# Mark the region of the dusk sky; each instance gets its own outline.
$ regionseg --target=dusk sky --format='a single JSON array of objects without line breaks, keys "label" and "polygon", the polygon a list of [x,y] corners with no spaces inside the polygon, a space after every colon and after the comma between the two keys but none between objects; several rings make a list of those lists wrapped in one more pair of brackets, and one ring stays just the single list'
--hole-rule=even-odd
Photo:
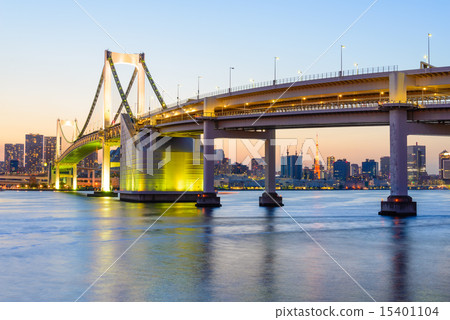
[{"label": "dusk sky", "polygon": [[[278,78],[294,77],[300,69],[305,75],[340,70],[340,44],[346,45],[343,55],[344,69],[353,69],[356,62],[362,68],[376,66],[398,65],[399,70],[417,68],[427,51],[427,33],[431,33],[431,63],[436,66],[449,66],[450,27],[448,16],[450,5],[449,1],[406,1],[380,0],[338,41],[317,62],[312,63],[375,1],[371,0],[337,1],[94,1],[78,0],[79,4],[116,40],[114,42],[73,0],[57,1],[4,1],[0,2],[1,75],[0,80],[0,160],[3,160],[4,143],[24,143],[25,133],[37,133],[54,136],[56,132],[56,119],[78,119],[80,126],[84,123],[92,101],[103,65],[104,50],[133,53],[145,52],[147,64],[169,104],[176,100],[177,84],[181,84],[180,95],[182,99],[195,95],[197,88],[197,77],[201,74],[200,93],[215,91],[216,87],[227,88],[229,67],[233,65],[233,85],[249,84],[252,77],[257,82],[273,79],[273,56],[281,57],[277,65]],[[366,158],[376,158],[389,154],[389,133],[387,127],[373,128],[339,128],[277,131],[277,137],[299,138],[300,143],[319,134],[321,154],[325,157],[331,155],[359,163]],[[450,137],[435,138],[415,136],[408,139],[409,144],[416,142],[427,145],[427,168],[429,173],[437,173],[438,153],[444,149],[450,149]],[[128,80],[133,68],[121,65],[118,69],[123,85]],[[157,104],[149,98],[146,105],[155,108]]]}]

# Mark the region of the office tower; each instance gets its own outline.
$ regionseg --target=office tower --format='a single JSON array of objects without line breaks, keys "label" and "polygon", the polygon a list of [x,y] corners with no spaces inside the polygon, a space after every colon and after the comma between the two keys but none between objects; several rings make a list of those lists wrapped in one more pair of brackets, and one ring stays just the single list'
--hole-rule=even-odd
[{"label": "office tower", "polygon": [[366,161],[362,162],[362,174],[368,177],[372,178],[376,178],[378,175],[378,163],[373,160],[366,159]]},{"label": "office tower", "polygon": [[50,170],[51,167],[54,162],[56,151],[56,137],[44,137],[44,164],[45,170]]},{"label": "office tower", "polygon": [[390,175],[390,156],[380,157],[380,174],[381,178],[386,179],[388,179]]},{"label": "office tower", "polygon": [[252,176],[259,177],[263,177],[265,172],[265,162],[263,158],[254,158],[252,159],[251,160],[251,168],[250,173],[251,171]]},{"label": "office tower", "polygon": [[25,137],[25,172],[29,174],[36,174],[42,172],[43,164],[43,135],[35,134],[27,134]]},{"label": "office tower", "polygon": [[333,166],[334,178],[341,181],[345,181],[349,178],[350,174],[350,163],[345,159],[341,159],[343,160],[338,160],[334,162]]},{"label": "office tower", "polygon": [[446,149],[439,154],[439,173],[440,179],[445,180],[450,180],[450,154]]},{"label": "office tower", "polygon": [[358,164],[351,164],[351,174],[349,174],[353,177],[355,177],[359,175],[359,168]]},{"label": "office tower", "polygon": [[6,171],[10,171],[10,161],[12,160],[16,160],[18,161],[18,165],[19,171],[23,168],[24,160],[24,145],[22,144],[5,144],[4,148],[5,152],[4,155],[5,161]]},{"label": "office tower", "polygon": [[416,145],[410,146],[407,147],[407,159],[408,181],[412,184],[419,184],[422,178],[426,176],[426,146],[419,146],[416,142]]},{"label": "office tower", "polygon": [[287,178],[302,179],[302,155],[298,156],[297,154],[293,155],[289,155],[289,152],[287,152],[287,155],[281,157],[281,177]]}]

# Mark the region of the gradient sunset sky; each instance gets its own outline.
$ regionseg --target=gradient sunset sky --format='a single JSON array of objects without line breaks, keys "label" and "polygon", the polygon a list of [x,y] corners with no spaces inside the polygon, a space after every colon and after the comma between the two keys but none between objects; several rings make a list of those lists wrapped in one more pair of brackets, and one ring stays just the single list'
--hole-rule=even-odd
[{"label": "gradient sunset sky", "polygon": [[[407,1],[379,0],[312,68],[308,68],[364,10],[372,4],[374,0],[332,1],[95,1],[78,0],[79,4],[116,40],[114,41],[72,0],[59,1],[0,1],[0,39],[2,46],[0,53],[0,160],[3,160],[4,143],[24,143],[25,133],[37,133],[55,136],[57,119],[78,119],[81,126],[88,113],[102,69],[104,50],[133,53],[146,52],[146,59],[153,76],[164,91],[164,97],[168,103],[175,102],[177,94],[177,84],[181,84],[180,98],[194,96],[197,89],[197,77],[201,74],[200,93],[215,91],[216,87],[227,88],[229,67],[233,65],[233,85],[249,84],[251,78],[258,82],[273,79],[273,57],[280,57],[277,66],[278,78],[294,77],[300,69],[305,75],[340,70],[340,45],[344,44],[344,69],[353,69],[356,62],[362,68],[376,66],[398,65],[399,70],[417,68],[427,51],[427,34],[431,33],[431,64],[438,66],[449,66],[450,26],[448,22],[449,1]],[[277,131],[277,137],[297,138],[300,143],[319,134],[321,154],[325,157],[331,155],[359,163],[366,158],[375,158],[389,154],[389,133],[387,127],[371,128],[338,128]],[[450,147],[450,137],[431,137],[413,136],[407,141],[411,144],[416,142],[427,145],[427,168],[429,173],[437,173],[439,152]],[[133,68],[119,65],[118,70],[123,86],[128,80]],[[149,98],[146,105],[155,108],[157,103]],[[99,124],[100,114],[96,114],[95,123]],[[119,99],[117,95],[114,99],[117,108]]]}]

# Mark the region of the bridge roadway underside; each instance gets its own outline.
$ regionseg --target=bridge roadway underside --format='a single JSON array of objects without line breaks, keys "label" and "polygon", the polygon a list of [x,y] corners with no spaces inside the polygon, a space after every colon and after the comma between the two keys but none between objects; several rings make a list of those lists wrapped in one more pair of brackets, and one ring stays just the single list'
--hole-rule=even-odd
[{"label": "bridge roadway underside", "polygon": [[[271,129],[306,128],[331,127],[383,126],[389,126],[389,112],[385,110],[381,110],[377,108],[364,108],[366,109],[330,110],[321,110],[301,111],[277,113],[253,114],[247,114],[238,116],[226,116],[209,118],[214,121],[216,130],[248,130]],[[433,123],[443,123],[450,122],[450,105],[440,105],[438,106],[428,107],[423,109],[419,108],[408,111],[408,122]],[[198,119],[197,123],[191,120],[162,124],[155,126],[160,133],[170,135],[194,135],[203,132],[203,119]]]},{"label": "bridge roadway underside", "polygon": [[[92,153],[98,150],[102,150],[103,145],[101,140],[94,140],[80,146],[72,151],[66,156],[64,158],[59,164],[60,170],[72,168],[74,164],[76,164]],[[120,142],[113,142],[113,141],[109,144],[112,146],[118,146]]]}]

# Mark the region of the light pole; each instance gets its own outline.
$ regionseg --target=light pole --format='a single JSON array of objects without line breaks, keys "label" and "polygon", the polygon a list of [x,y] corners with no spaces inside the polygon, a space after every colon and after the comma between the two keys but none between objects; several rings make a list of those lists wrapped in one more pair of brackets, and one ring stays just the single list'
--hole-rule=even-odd
[{"label": "light pole", "polygon": [[234,67],[229,67],[229,93],[231,93],[232,75],[232,70],[234,70]]},{"label": "light pole", "polygon": [[354,63],[354,65],[356,68],[356,74],[358,75],[359,72],[358,67],[358,63]]},{"label": "light pole", "polygon": [[198,76],[198,85],[197,96],[197,100],[201,99],[199,98],[200,96],[200,79],[202,79],[202,76]]},{"label": "light pole", "polygon": [[343,76],[343,49],[346,47],[343,45],[341,45],[340,54],[340,59],[341,65],[340,72],[340,76]]},{"label": "light pole", "polygon": [[254,88],[254,85],[255,81],[252,77],[250,80],[250,81],[252,84],[252,88]]},{"label": "light pole", "polygon": [[302,79],[302,72],[303,71],[299,70],[297,72],[299,76],[299,79],[297,80],[301,81]]},{"label": "light pole", "polygon": [[177,105],[179,108],[180,97],[179,93],[180,87],[182,85],[178,84],[177,85]]},{"label": "light pole", "polygon": [[220,87],[218,86],[215,87],[217,91],[217,93],[219,93]]},{"label": "light pole", "polygon": [[430,39],[432,35],[430,34],[432,33],[428,33],[428,40],[427,38],[428,42],[428,50],[427,63],[430,64]]},{"label": "light pole", "polygon": [[276,76],[277,60],[279,60],[279,57],[275,56],[274,59],[274,78],[273,83],[275,86],[276,82]]}]

